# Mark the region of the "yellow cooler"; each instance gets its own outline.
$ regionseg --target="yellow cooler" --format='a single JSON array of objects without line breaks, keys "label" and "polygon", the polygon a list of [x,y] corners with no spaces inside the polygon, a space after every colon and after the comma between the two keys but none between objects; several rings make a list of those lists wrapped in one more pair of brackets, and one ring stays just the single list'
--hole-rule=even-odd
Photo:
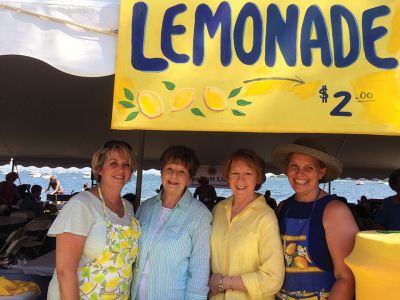
[{"label": "yellow cooler", "polygon": [[351,254],[345,259],[345,263],[350,267],[355,276],[356,284],[356,300],[396,300],[400,299],[400,231],[364,231],[357,234],[355,246]]}]

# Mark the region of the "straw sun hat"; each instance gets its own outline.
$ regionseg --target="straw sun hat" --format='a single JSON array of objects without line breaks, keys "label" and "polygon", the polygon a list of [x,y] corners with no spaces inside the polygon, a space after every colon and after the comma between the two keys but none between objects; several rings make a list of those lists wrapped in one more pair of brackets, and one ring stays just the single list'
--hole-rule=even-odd
[{"label": "straw sun hat", "polygon": [[275,147],[272,152],[272,160],[274,164],[278,167],[280,171],[286,173],[287,171],[289,156],[292,153],[298,153],[310,156],[316,159],[322,163],[326,166],[326,173],[320,181],[322,183],[331,181],[337,178],[341,175],[343,167],[341,162],[334,157],[328,154],[325,148],[316,141],[310,138],[298,138],[294,143],[290,144],[281,144]]}]

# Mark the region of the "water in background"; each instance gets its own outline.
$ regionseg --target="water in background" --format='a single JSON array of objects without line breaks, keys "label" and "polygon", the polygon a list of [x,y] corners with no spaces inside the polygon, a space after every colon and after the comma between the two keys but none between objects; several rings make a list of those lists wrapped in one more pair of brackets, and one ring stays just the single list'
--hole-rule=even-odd
[{"label": "water in background", "polygon": [[[91,186],[90,173],[90,168],[81,169],[75,168],[66,169],[62,168],[42,168],[28,167],[26,168],[18,166],[18,171],[21,184],[39,184],[45,189],[48,185],[50,175],[56,175],[62,186],[66,194],[82,191],[84,182]],[[395,193],[388,187],[387,181],[351,180],[343,180],[339,179],[331,183],[331,193],[346,197],[349,202],[355,203],[363,194],[368,198],[385,198]],[[280,176],[269,176],[258,192],[264,193],[268,188],[273,196],[278,202],[285,199],[290,196],[293,192],[288,182],[287,178]],[[149,170],[144,172],[142,187],[142,201],[152,196],[156,195],[156,189],[158,189],[161,183],[160,173],[156,170]],[[136,176],[133,176],[131,180],[124,188],[122,194],[131,192],[135,193],[136,187]],[[3,181],[6,173],[10,171],[10,165],[0,166],[0,181]],[[227,197],[231,194],[229,189],[217,189],[218,196]],[[327,183],[324,190],[328,190]],[[45,200],[44,194],[41,199]],[[194,189],[189,189],[194,193]],[[19,181],[14,182],[18,185]],[[322,189],[325,186],[321,185]]]}]

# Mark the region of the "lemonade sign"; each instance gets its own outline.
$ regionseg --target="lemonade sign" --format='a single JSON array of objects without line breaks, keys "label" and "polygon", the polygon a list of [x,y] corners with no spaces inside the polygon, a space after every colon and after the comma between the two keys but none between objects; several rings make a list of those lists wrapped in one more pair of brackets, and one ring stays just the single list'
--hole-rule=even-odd
[{"label": "lemonade sign", "polygon": [[399,68],[400,46],[400,2],[388,0],[344,1],[291,1],[283,0],[278,2],[258,1],[249,2],[239,1],[143,1],[121,0],[121,6],[112,123],[113,129],[187,130],[202,131],[295,132],[400,134],[400,75]]}]

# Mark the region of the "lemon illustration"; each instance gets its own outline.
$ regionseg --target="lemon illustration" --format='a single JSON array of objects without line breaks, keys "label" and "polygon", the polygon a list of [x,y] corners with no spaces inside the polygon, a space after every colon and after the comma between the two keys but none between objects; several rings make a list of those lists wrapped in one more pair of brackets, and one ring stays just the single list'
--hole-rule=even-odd
[{"label": "lemon illustration", "polygon": [[296,243],[291,243],[287,246],[286,251],[286,253],[289,255],[293,255],[296,249]]},{"label": "lemon illustration", "polygon": [[117,299],[117,295],[113,293],[109,293],[111,294],[105,294],[101,295],[101,299],[104,300],[113,300]]},{"label": "lemon illustration", "polygon": [[227,109],[227,98],[224,92],[219,89],[215,87],[206,87],[204,94],[204,101],[206,105],[210,110],[217,111],[222,111]]},{"label": "lemon illustration", "polygon": [[138,104],[141,112],[146,116],[150,118],[156,118],[160,116],[163,112],[163,105],[161,100],[158,94],[152,91],[140,91],[138,97]]},{"label": "lemon illustration", "polygon": [[116,262],[115,260],[115,265],[117,268],[121,268],[124,264],[124,262],[121,256],[122,255],[117,255]]},{"label": "lemon illustration", "polygon": [[188,107],[193,103],[194,97],[194,88],[182,88],[174,93],[171,97],[170,99],[171,111],[175,112],[176,111],[180,111]]},{"label": "lemon illustration", "polygon": [[294,256],[294,264],[297,269],[304,270],[308,268],[308,263],[305,258],[300,256],[296,256],[295,258]]},{"label": "lemon illustration", "polygon": [[110,257],[111,259],[112,253],[108,250],[104,251],[103,254],[95,261],[99,264],[103,264],[102,265],[109,261]]},{"label": "lemon illustration", "polygon": [[122,277],[127,278],[129,278],[131,276],[132,272],[132,267],[129,265],[123,269],[122,273]]},{"label": "lemon illustration", "polygon": [[121,278],[120,277],[116,277],[112,279],[111,279],[106,282],[106,289],[109,290],[113,290],[117,288],[121,282]]},{"label": "lemon illustration", "polygon": [[88,282],[86,283],[81,286],[81,290],[83,294],[88,294],[94,289],[95,285],[93,282]]}]

